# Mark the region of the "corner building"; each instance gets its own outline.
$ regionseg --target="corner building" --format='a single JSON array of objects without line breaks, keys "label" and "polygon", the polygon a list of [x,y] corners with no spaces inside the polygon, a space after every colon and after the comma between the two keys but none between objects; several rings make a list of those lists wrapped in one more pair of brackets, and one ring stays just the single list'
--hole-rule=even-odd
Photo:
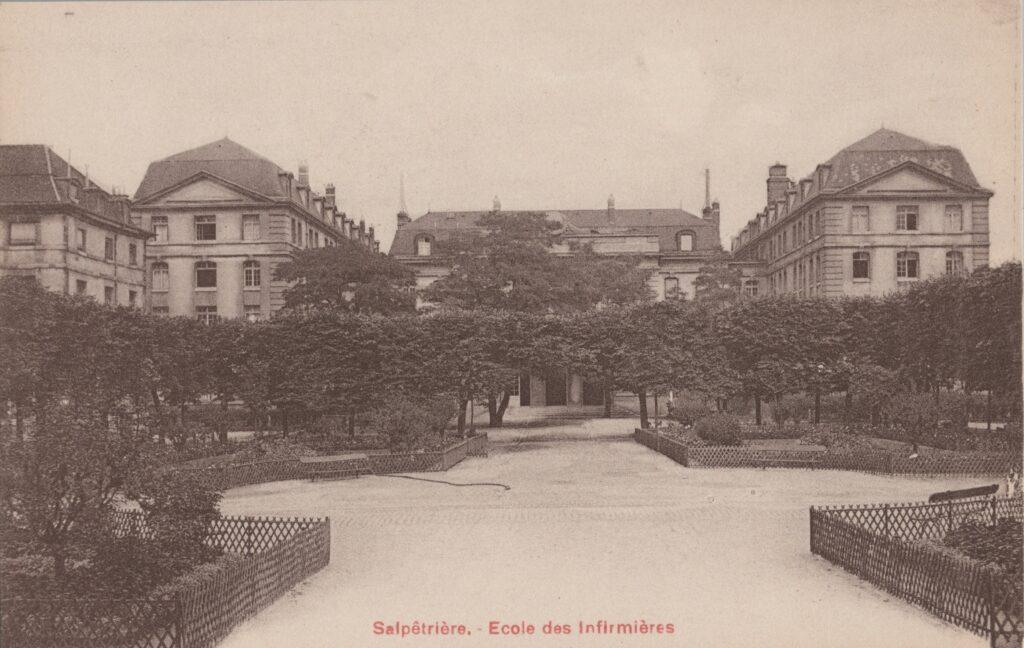
[{"label": "corner building", "polygon": [[961,151],[950,146],[933,144],[882,128],[836,154],[798,182],[790,180],[785,166],[777,163],[768,169],[766,207],[731,240],[733,262],[744,265],[757,279],[760,294],[795,294],[803,296],[883,295],[916,282],[944,274],[968,272],[988,265],[989,241],[988,204],[993,192],[981,187]]}]

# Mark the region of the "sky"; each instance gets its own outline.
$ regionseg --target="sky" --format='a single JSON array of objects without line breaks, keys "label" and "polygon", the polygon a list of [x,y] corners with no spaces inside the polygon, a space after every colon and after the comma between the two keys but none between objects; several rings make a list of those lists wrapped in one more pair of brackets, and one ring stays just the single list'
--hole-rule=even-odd
[{"label": "sky", "polygon": [[610,194],[619,208],[681,207],[698,215],[704,201],[704,168],[710,168],[713,197],[721,203],[723,245],[764,206],[767,167],[779,160],[797,180],[846,146],[883,126],[924,140],[960,147],[982,185],[996,192],[990,204],[991,262],[1020,258],[1021,44],[1018,0],[903,0],[898,2],[810,0],[684,1],[665,2],[203,3],[0,3],[0,143],[47,143],[104,186],[134,193],[150,162],[227,136],[292,171],[305,160],[315,190],[333,181],[343,210],[374,225],[385,249],[391,242],[404,174],[406,204],[414,217],[430,210],[489,209],[496,194],[505,209],[603,209]]}]

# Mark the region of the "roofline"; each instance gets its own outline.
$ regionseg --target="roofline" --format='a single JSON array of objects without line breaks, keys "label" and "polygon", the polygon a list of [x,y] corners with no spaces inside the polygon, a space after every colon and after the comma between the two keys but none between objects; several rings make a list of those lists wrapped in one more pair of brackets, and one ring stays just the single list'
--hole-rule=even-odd
[{"label": "roofline", "polygon": [[0,202],[0,212],[6,212],[10,210],[20,210],[34,212],[53,212],[68,211],[100,224],[126,232],[138,234],[147,239],[155,235],[150,231],[130,224],[111,220],[88,210],[76,204],[63,202],[55,203],[31,202]]}]

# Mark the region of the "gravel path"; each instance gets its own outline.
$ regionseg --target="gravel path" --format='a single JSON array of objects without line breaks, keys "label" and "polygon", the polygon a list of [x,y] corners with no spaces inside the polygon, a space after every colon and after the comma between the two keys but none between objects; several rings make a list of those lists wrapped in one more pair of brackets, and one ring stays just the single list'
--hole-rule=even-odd
[{"label": "gravel path", "polygon": [[[808,507],[812,504],[920,500],[933,491],[982,483],[971,479],[909,479],[836,472],[792,470],[688,470],[626,438],[629,420],[598,420],[493,433],[490,458],[467,460],[444,474],[421,475],[456,482],[495,482],[512,486],[461,488],[412,480],[371,477],[335,482],[279,482],[229,491],[221,506],[225,514],[331,516],[333,537],[332,564],[253,619],[235,629],[222,647],[509,646],[613,647],[652,646],[805,646],[982,647],[987,642],[882,592],[808,553]],[[470,637],[374,636],[373,622],[422,621],[466,624]],[[579,635],[579,622],[674,624],[672,635]],[[532,636],[488,636],[489,621],[533,623],[536,634]],[[572,636],[542,634],[547,621],[570,625]]]}]

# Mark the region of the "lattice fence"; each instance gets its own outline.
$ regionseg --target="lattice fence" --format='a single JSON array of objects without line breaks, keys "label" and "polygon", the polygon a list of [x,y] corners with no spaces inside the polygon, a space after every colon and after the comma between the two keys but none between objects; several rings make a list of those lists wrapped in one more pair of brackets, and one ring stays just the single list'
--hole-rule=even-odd
[{"label": "lattice fence", "polygon": [[0,602],[0,644],[6,648],[92,648],[96,647],[153,648],[182,648],[178,604],[173,600],[123,599],[119,600],[57,599],[44,600],[30,599],[5,599]]},{"label": "lattice fence", "polygon": [[993,646],[1022,645],[1021,583],[999,569],[940,551],[920,541],[941,537],[967,520],[979,520],[990,523],[1002,518],[1023,519],[1024,507],[1020,498],[991,498],[932,504],[891,504],[810,509],[810,541],[811,551],[900,597],[923,607],[939,617],[990,638]]},{"label": "lattice fence", "polygon": [[[236,625],[270,604],[297,583],[326,566],[330,559],[330,519],[222,517],[211,523],[207,542],[228,552],[246,555],[246,560],[232,564],[212,577],[166,600],[41,600],[7,599],[0,601],[0,635],[4,648],[41,648],[55,646],[71,648],[208,648],[225,636]],[[116,513],[111,522],[115,534],[152,535],[140,512]]]},{"label": "lattice fence", "polygon": [[1014,466],[1020,467],[1020,457],[1006,453],[987,453],[971,452],[925,455],[914,458],[882,452],[862,451],[829,451],[813,449],[782,449],[724,446],[687,446],[665,435],[650,430],[636,429],[633,436],[636,441],[669,457],[678,463],[691,467],[752,468],[796,468],[846,470],[882,474],[1007,475]]}]

